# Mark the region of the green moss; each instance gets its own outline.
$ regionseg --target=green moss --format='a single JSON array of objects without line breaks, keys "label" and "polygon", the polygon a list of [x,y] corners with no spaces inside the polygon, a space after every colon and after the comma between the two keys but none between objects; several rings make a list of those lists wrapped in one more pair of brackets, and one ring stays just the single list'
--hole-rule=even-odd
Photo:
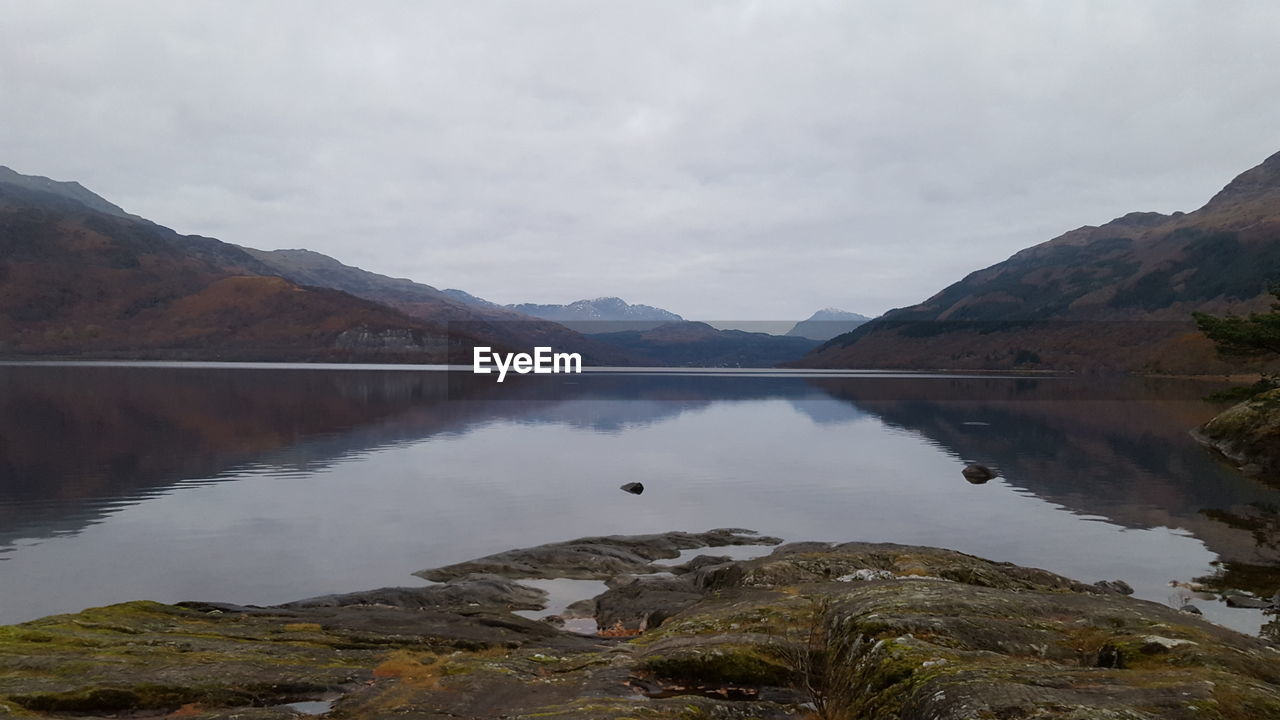
[{"label": "green moss", "polygon": [[211,706],[239,706],[260,704],[263,698],[275,699],[295,695],[309,695],[327,690],[325,686],[298,685],[287,687],[276,686],[236,688],[210,686],[202,687],[189,687],[152,684],[139,684],[128,687],[93,687],[71,691],[12,696],[10,700],[29,710],[40,712],[71,713],[115,713],[151,710],[173,710],[191,702]]},{"label": "green moss", "polygon": [[778,659],[753,646],[726,644],[668,655],[649,657],[642,662],[641,668],[661,677],[696,684],[714,684],[784,686],[792,680],[794,673]]}]

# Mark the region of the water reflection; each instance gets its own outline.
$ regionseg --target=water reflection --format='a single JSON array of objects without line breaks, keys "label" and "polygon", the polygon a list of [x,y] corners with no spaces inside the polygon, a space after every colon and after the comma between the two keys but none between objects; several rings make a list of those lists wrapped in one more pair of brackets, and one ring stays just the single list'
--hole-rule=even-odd
[{"label": "water reflection", "polygon": [[[514,547],[587,534],[743,526],[794,539],[867,540],[935,544],[1093,579],[1124,578],[1149,599],[1165,602],[1168,581],[1209,573],[1216,558],[1263,568],[1277,563],[1276,542],[1249,514],[1280,505],[1280,494],[1221,465],[1186,435],[1215,409],[1199,400],[1210,388],[1200,383],[893,376],[845,377],[660,373],[521,378],[502,384],[459,373],[364,370],[7,366],[0,376],[0,623],[136,597],[266,603],[412,581],[409,572]],[[1262,623],[1260,613],[1205,607],[1211,617],[1251,631]],[[1001,476],[972,486],[960,474],[966,460],[991,465]],[[644,482],[643,497],[617,492],[620,484]]]},{"label": "water reflection", "polygon": [[1278,548],[1226,522],[1218,512],[1237,513],[1280,498],[1276,490],[1241,475],[1188,438],[1188,430],[1210,418],[1219,408],[1200,400],[1218,385],[1190,380],[1114,379],[1103,385],[1093,380],[961,380],[951,381],[883,380],[873,383],[860,380],[815,380],[826,391],[878,417],[888,426],[908,429],[958,457],[996,466],[1009,484],[1083,515],[1096,516],[1129,528],[1177,527],[1190,531],[1215,552],[1234,561],[1280,563]]}]

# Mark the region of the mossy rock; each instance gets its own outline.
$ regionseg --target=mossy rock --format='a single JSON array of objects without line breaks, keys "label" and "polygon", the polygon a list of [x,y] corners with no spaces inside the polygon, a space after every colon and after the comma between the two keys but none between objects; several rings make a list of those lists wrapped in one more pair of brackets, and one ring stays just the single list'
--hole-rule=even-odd
[{"label": "mossy rock", "polygon": [[[332,692],[341,694],[329,715],[336,720],[446,717],[675,720],[799,717],[816,667],[840,667],[843,717],[936,720],[1000,718],[1231,720],[1280,717],[1280,651],[1260,638],[1247,637],[1169,607],[1111,593],[1047,572],[939,549],[896,545],[807,543],[783,547],[766,557],[694,570],[700,599],[635,638],[584,638],[505,612],[363,606],[280,608],[127,603],[0,628],[0,716],[63,717],[160,714],[176,710],[201,720],[277,720],[291,712],[276,705]],[[817,627],[823,656],[841,662],[806,665],[795,652]]]},{"label": "mossy rock", "polygon": [[786,686],[794,680],[794,671],[765,647],[749,645],[718,644],[680,649],[669,654],[654,654],[642,660],[639,668],[665,679],[701,685]]},{"label": "mossy rock", "polygon": [[1273,482],[1280,481],[1280,388],[1260,394],[1225,410],[1192,433],[1197,439],[1213,448],[1235,464],[1247,469],[1251,473]]}]

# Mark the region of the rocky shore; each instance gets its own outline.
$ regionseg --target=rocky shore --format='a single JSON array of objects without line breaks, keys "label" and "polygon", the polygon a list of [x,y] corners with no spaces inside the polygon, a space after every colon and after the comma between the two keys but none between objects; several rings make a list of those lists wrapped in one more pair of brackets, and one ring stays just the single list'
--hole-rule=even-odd
[{"label": "rocky shore", "polygon": [[[738,529],[702,533],[598,537],[517,550],[418,573],[436,584],[313,598],[274,607],[132,602],[0,628],[0,717],[84,717],[158,716],[255,720],[326,712],[329,718],[557,718],[885,718],[945,720],[965,718],[1280,718],[1280,650],[1264,640],[1239,634],[1177,609],[1127,597],[1122,583],[1083,584],[1054,574],[941,549],[883,544],[788,543]],[[601,632],[586,636],[558,628],[559,618],[530,619],[513,611],[544,608],[546,592],[519,581],[537,578],[603,579],[608,590],[572,606],[570,612],[594,618]],[[736,561],[714,551],[678,562],[698,548],[778,544],[762,557]]]},{"label": "rocky shore", "polygon": [[1274,389],[1259,394],[1227,409],[1191,433],[1196,439],[1216,450],[1247,474],[1274,481],[1280,481],[1280,389]]}]

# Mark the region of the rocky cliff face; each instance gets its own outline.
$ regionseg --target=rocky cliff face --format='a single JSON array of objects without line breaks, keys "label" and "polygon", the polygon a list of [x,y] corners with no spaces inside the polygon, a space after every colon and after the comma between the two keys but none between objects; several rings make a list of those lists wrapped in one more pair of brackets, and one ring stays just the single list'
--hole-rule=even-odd
[{"label": "rocky cliff face", "polygon": [[1219,372],[1229,370],[1190,322],[1190,312],[1244,312],[1268,307],[1267,286],[1280,280],[1280,152],[1236,178],[1203,207],[1191,213],[1132,213],[1099,226],[1086,226],[1017,253],[1005,261],[973,273],[917,305],[894,310],[852,332],[832,339],[801,362],[813,367],[1006,368],[1186,372]]}]

